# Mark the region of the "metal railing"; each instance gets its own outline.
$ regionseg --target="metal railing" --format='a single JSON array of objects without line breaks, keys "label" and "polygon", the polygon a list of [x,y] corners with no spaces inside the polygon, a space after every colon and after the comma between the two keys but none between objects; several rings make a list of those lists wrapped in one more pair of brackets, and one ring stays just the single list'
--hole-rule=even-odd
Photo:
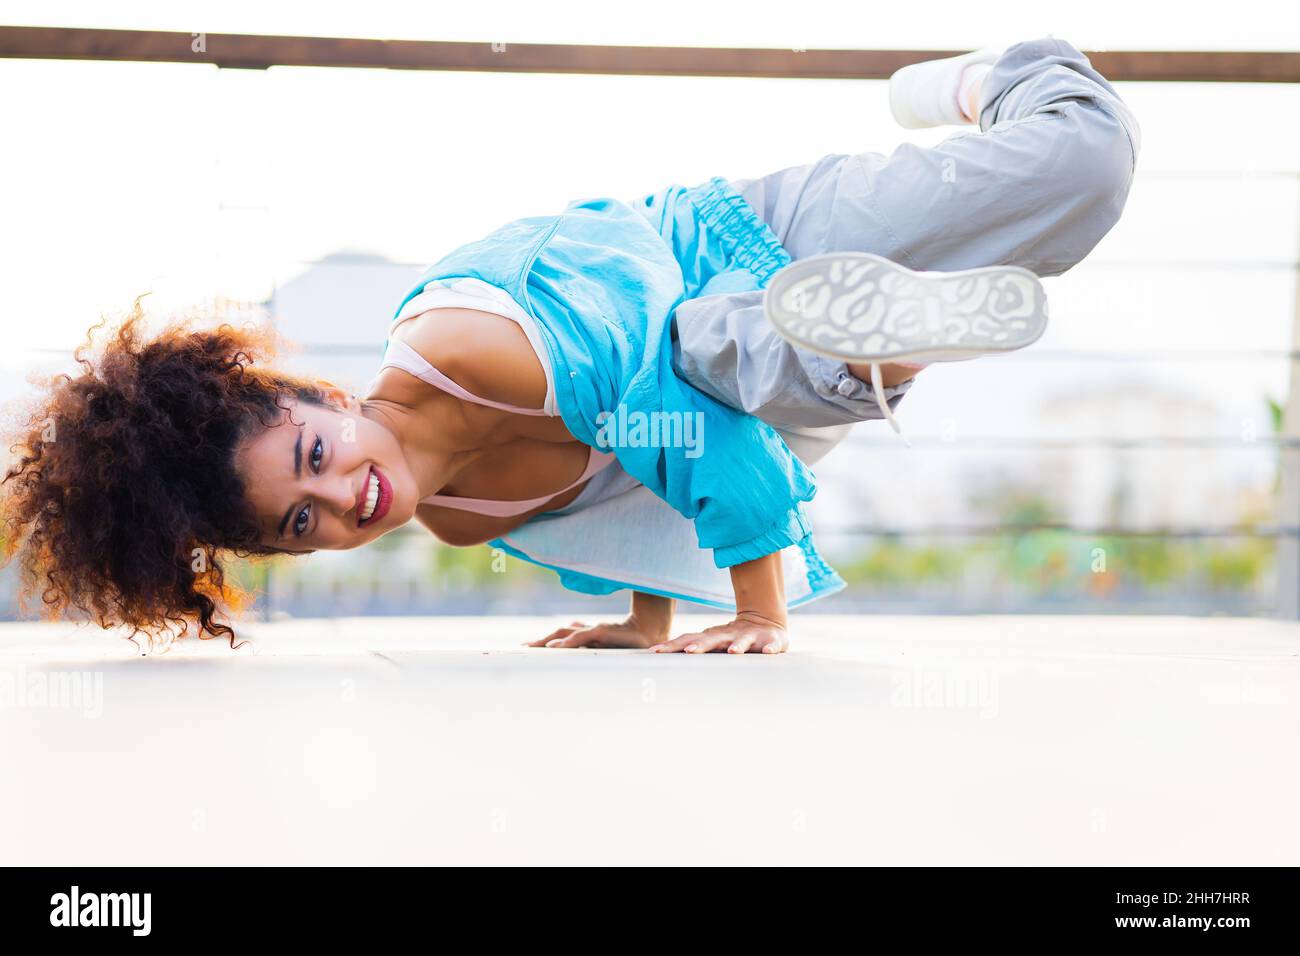
[{"label": "metal railing", "polygon": [[[0,57],[194,63],[207,63],[226,68],[255,69],[283,66],[621,75],[712,76],[783,78],[885,79],[905,65],[966,52],[949,50],[848,50],[675,47],[401,40],[35,27],[0,27]],[[1237,82],[1300,83],[1300,53],[1283,51],[1098,51],[1085,51],[1100,72],[1116,81]]]}]

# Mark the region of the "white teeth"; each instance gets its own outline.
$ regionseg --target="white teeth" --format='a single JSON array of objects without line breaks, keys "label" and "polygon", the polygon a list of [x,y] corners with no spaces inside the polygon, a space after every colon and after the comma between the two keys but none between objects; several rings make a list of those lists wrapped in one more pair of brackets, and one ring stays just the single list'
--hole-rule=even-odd
[{"label": "white teeth", "polygon": [[369,478],[369,483],[366,501],[364,506],[361,511],[360,516],[362,521],[368,520],[373,515],[379,496],[379,482],[377,476],[371,471]]}]

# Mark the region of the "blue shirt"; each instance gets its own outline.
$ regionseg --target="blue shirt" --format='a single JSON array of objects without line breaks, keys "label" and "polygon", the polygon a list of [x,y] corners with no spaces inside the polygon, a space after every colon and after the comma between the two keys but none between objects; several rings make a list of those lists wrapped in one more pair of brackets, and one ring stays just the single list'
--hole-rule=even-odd
[{"label": "blue shirt", "polygon": [[[574,201],[559,215],[524,218],[504,225],[485,238],[460,247],[430,267],[415,284],[402,306],[434,279],[473,277],[504,289],[536,319],[554,370],[557,410],[577,440],[613,451],[625,470],[693,523],[699,547],[712,551],[715,567],[726,568],[796,544],[838,583],[813,550],[803,504],[816,495],[815,478],[768,423],[710,398],[680,379],[672,369],[671,319],[678,304],[692,297],[762,288],[774,272],[792,260],[766,224],[720,177],[690,189],[673,186],[631,204],[608,198]],[[601,428],[605,420],[657,415],[666,421],[673,416],[697,416],[704,453],[666,443],[604,444],[618,430]]]}]

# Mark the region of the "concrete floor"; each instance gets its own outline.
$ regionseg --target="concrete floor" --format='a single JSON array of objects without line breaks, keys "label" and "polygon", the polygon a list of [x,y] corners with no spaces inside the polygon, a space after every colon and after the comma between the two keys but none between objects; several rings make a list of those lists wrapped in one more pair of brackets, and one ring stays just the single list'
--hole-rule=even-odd
[{"label": "concrete floor", "polygon": [[167,654],[145,657],[112,634],[41,623],[0,625],[0,861],[9,864],[479,863],[1300,864],[1300,625],[1259,620],[1148,618],[901,618],[796,616],[795,650],[786,656],[658,656],[641,652],[523,649],[519,644],[565,621],[509,618],[360,619],[248,625],[255,646],[232,653],[225,643],[184,641]]}]

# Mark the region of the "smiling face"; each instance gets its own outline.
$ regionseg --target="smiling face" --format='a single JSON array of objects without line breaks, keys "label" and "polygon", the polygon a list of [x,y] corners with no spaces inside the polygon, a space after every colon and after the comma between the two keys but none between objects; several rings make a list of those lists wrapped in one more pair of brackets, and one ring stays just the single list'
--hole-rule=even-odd
[{"label": "smiling face", "polygon": [[285,551],[341,550],[359,547],[410,521],[418,504],[418,489],[395,435],[383,425],[365,417],[356,399],[341,392],[330,392],[331,405],[323,406],[306,401],[295,402],[279,424],[260,430],[242,443],[235,462],[262,527],[261,544]]}]

